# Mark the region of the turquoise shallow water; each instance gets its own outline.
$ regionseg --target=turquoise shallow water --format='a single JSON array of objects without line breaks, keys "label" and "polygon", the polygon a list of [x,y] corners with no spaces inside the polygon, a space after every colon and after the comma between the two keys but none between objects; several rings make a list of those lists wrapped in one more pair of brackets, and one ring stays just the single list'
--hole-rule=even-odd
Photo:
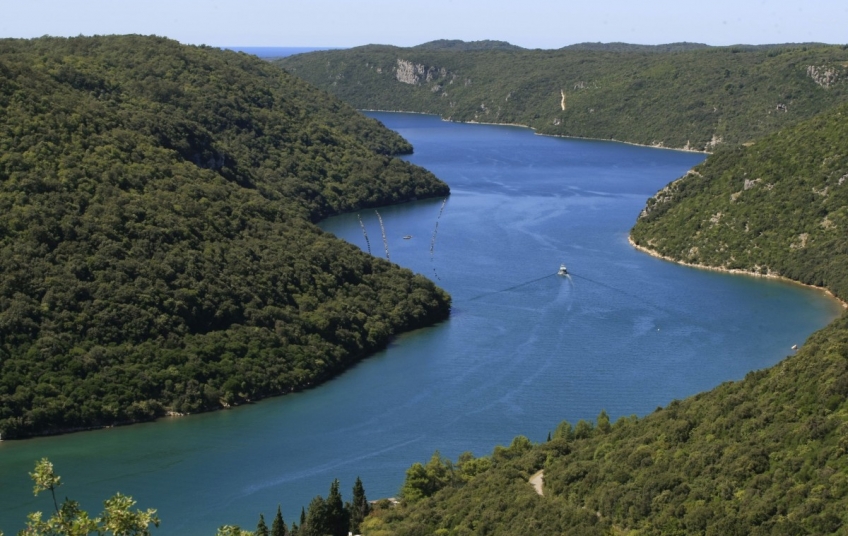
[{"label": "turquoise shallow water", "polygon": [[[429,200],[380,209],[392,261],[433,278],[455,298],[451,320],[398,338],[391,347],[317,389],[232,410],[127,427],[0,444],[0,529],[14,535],[28,511],[49,508],[49,499],[33,499],[27,474],[34,460],[48,455],[66,483],[59,493],[80,500],[88,510],[99,511],[102,499],[117,491],[132,495],[142,507],[158,507],[163,524],[156,534],[211,534],[224,523],[254,527],[260,511],[269,517],[279,503],[290,522],[315,494],[326,494],[332,480],[339,477],[346,499],[357,475],[362,477],[369,499],[395,495],[411,462],[427,459],[436,449],[453,458],[466,449],[483,455],[521,433],[538,442],[563,419],[594,418],[602,408],[612,416],[648,413],[657,407],[775,363],[840,312],[839,305],[819,292],[791,284],[685,268],[637,252],[627,244],[627,232],[649,196],[703,159],[702,155],[637,147],[614,143],[546,138],[520,128],[446,123],[428,115],[372,114],[413,142],[417,152],[408,159],[429,168],[451,185],[453,192],[439,218],[443,200]],[[323,228],[366,249],[355,213],[324,221]],[[374,255],[385,255],[375,212],[361,211]],[[571,279],[553,275],[563,261],[570,267]]]}]

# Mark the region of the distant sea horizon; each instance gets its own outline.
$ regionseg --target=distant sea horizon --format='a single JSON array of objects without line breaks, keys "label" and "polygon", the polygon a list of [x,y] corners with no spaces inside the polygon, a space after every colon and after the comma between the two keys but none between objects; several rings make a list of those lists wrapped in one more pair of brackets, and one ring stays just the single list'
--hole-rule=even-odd
[{"label": "distant sea horizon", "polygon": [[264,59],[277,58],[285,57],[298,54],[316,51],[340,49],[342,47],[257,47],[235,46],[225,46],[220,48],[228,50],[243,52],[257,56]]}]

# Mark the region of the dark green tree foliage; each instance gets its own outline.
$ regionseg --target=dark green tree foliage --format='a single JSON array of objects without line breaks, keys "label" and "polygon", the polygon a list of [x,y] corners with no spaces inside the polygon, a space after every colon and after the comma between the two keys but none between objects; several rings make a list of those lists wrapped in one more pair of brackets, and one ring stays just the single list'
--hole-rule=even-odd
[{"label": "dark green tree foliage", "polygon": [[452,483],[454,479],[454,467],[450,460],[442,458],[437,450],[427,464],[416,463],[407,470],[405,480],[400,494],[405,503],[414,503],[424,498],[432,496],[438,491]]},{"label": "dark green tree foliage", "polygon": [[277,60],[276,64],[362,109],[398,110],[433,113],[450,120],[522,124],[544,134],[619,140],[643,144],[711,151],[718,145],[745,142],[810,117],[848,99],[848,47],[816,45],[710,47],[681,43],[651,47],[618,43],[577,45],[557,50],[528,50],[494,47],[488,50],[437,42],[410,48],[371,45],[342,50],[314,52]]},{"label": "dark green tree foliage", "polygon": [[[260,513],[260,515],[256,530],[254,531],[255,536],[271,536],[271,534],[278,536],[276,532],[270,532],[265,522],[263,514]],[[285,536],[285,532],[281,535]],[[276,519],[273,521],[276,522]]]},{"label": "dark green tree foliage", "polygon": [[[288,532],[286,524],[281,513],[281,509],[278,504],[278,509],[275,516],[273,520],[271,529],[270,536],[287,536]],[[259,536],[257,529],[257,536]]]},{"label": "dark green tree foliage", "polygon": [[358,476],[353,487],[352,494],[352,499],[348,506],[350,531],[358,535],[360,531],[360,526],[365,517],[370,513],[370,506],[366,497],[363,484]]},{"label": "dark green tree foliage", "polygon": [[197,412],[306,388],[327,378],[384,345],[394,333],[437,322],[449,313],[449,297],[423,278],[367,255],[320,231],[312,222],[334,213],[448,193],[447,187],[426,171],[386,155],[411,150],[407,142],[328,95],[252,56],[205,47],[190,47],[156,37],[114,36],[70,39],[0,40],[0,271],[0,435],[7,438],[149,419],[169,412]]},{"label": "dark green tree foliage", "polygon": [[305,516],[302,516],[302,522],[298,533],[302,536],[325,536],[329,535],[331,529],[327,515],[327,505],[325,499],[320,495],[313,498],[305,511]]},{"label": "dark green tree foliage", "polygon": [[632,231],[632,239],[638,244],[680,261],[728,269],[738,269],[762,274],[779,275],[808,284],[826,287],[843,300],[848,299],[848,152],[848,106],[842,106],[794,127],[785,129],[748,145],[716,153],[684,177],[670,184],[650,200]]},{"label": "dark green tree foliage", "polygon": [[327,529],[326,533],[335,536],[347,536],[350,524],[349,513],[345,507],[339,488],[339,481],[336,479],[331,485],[327,498],[324,504],[324,516]]}]

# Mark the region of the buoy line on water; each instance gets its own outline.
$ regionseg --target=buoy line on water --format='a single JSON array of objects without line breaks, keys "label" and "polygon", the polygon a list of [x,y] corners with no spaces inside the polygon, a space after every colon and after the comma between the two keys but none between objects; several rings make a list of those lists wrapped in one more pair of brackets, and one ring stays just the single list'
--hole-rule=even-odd
[{"label": "buoy line on water", "polygon": [[431,240],[430,249],[430,253],[431,263],[433,266],[434,276],[439,280],[441,280],[436,270],[434,263],[434,251],[439,224],[439,221],[445,208],[448,198],[446,197],[443,201],[441,205],[440,210],[436,219],[435,227],[433,233]]}]

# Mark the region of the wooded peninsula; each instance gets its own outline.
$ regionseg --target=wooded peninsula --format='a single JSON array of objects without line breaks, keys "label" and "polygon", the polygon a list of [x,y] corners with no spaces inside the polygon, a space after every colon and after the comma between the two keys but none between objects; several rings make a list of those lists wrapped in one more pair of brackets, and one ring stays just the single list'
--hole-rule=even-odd
[{"label": "wooded peninsula", "polygon": [[252,56],[208,47],[195,47],[156,37],[114,36],[0,41],[0,313],[0,436],[7,439],[152,419],[170,413],[195,413],[315,386],[386,344],[394,334],[441,321],[449,314],[450,298],[427,279],[367,254],[319,230],[313,223],[332,214],[446,194],[450,189],[430,173],[391,156],[412,151],[408,142],[331,96]]}]

